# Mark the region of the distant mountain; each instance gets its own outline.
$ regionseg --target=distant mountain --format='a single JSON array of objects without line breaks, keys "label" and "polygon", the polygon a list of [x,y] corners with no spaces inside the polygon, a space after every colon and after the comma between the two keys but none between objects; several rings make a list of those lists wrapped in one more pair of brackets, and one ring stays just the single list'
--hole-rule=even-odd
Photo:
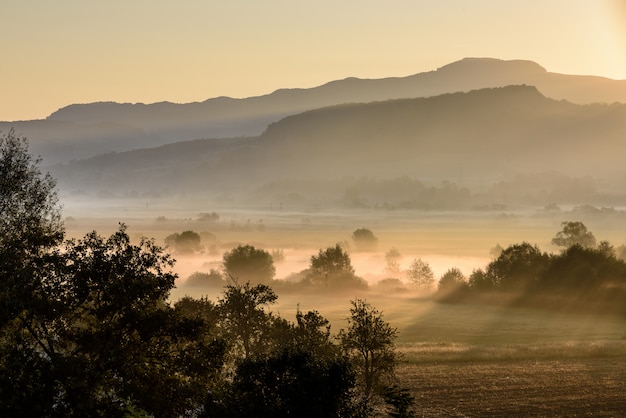
[{"label": "distant mountain", "polygon": [[12,126],[31,139],[31,150],[42,155],[47,163],[62,162],[77,158],[84,158],[102,153],[152,147],[189,139],[253,136],[261,134],[269,124],[287,116],[322,107],[350,103],[365,103],[392,99],[426,97],[491,87],[526,84],[535,86],[546,97],[580,104],[626,102],[626,80],[618,81],[600,77],[563,75],[549,72],[535,62],[519,60],[507,61],[484,58],[467,58],[432,71],[409,76],[378,79],[347,78],[308,89],[281,89],[267,95],[242,99],[219,97],[199,103],[177,104],[165,102],[152,104],[122,104],[110,102],[71,105],[54,112],[45,121],[0,122],[0,130],[7,130]]},{"label": "distant mountain", "polygon": [[[108,195],[135,196],[148,192],[176,196],[210,197],[219,194],[243,194],[276,182],[284,184],[298,180],[309,186],[348,177],[388,179],[403,177],[439,181],[448,180],[472,186],[489,184],[509,176],[552,171],[575,177],[591,176],[624,179],[623,157],[626,153],[626,104],[579,105],[547,98],[533,86],[509,86],[423,98],[391,100],[371,103],[334,105],[290,116],[270,125],[260,137],[249,138],[184,142],[153,149],[111,154],[54,167],[53,174],[59,179],[62,190],[92,193],[106,191]],[[306,188],[293,186],[301,193],[308,193]]]}]

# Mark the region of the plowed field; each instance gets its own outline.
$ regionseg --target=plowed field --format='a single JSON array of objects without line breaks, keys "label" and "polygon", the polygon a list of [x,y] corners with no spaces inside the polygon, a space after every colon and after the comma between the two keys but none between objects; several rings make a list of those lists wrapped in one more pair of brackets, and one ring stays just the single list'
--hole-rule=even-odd
[{"label": "plowed field", "polygon": [[617,417],[626,416],[626,357],[615,358],[550,360],[528,360],[505,362],[455,362],[447,364],[405,364],[396,371],[403,386],[409,387],[416,400],[416,416],[429,417],[526,417],[530,416],[553,417]]}]

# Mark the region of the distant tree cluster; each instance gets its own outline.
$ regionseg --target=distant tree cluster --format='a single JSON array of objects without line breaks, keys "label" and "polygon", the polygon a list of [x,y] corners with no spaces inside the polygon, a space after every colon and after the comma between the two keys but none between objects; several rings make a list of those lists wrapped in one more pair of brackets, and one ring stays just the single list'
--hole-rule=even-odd
[{"label": "distant tree cluster", "polygon": [[525,242],[514,244],[502,250],[497,258],[490,262],[485,269],[477,269],[470,274],[467,282],[456,273],[448,272],[441,278],[438,290],[450,292],[450,286],[454,287],[457,297],[461,292],[466,296],[488,292],[504,292],[524,295],[520,302],[549,301],[552,307],[559,306],[560,302],[573,304],[579,309],[590,309],[618,313],[626,313],[622,302],[626,296],[626,261],[617,257],[615,249],[606,241],[598,242],[582,222],[562,222],[562,228],[551,242],[564,248],[560,253],[550,254],[543,252],[535,245]]},{"label": "distant tree cluster", "polygon": [[364,228],[359,228],[354,231],[352,235],[352,239],[356,247],[360,251],[371,251],[376,249],[378,244],[378,239],[370,229]]},{"label": "distant tree cluster", "polygon": [[181,233],[176,233],[169,235],[165,238],[165,244],[169,247],[175,252],[181,254],[192,254],[201,250],[202,250],[201,239],[199,234],[190,230],[188,230]]}]

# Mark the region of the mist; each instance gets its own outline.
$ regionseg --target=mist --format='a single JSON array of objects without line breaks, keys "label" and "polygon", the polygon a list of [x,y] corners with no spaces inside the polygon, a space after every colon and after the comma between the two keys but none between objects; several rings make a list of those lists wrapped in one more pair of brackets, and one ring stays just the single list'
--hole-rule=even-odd
[{"label": "mist", "polygon": [[[399,79],[369,80],[348,79],[301,91],[278,91],[270,95],[240,100],[221,98],[194,104],[123,105],[112,103],[67,106],[44,121],[21,123],[57,183],[67,239],[80,239],[92,230],[108,236],[125,224],[133,243],[149,237],[174,258],[175,286],[163,302],[173,306],[186,297],[216,304],[231,285],[260,284],[269,286],[279,298],[269,309],[276,316],[293,322],[300,312],[316,311],[329,321],[333,338],[345,327],[351,301],[362,299],[374,305],[397,332],[397,348],[403,355],[397,371],[413,395],[429,389],[417,377],[422,369],[449,391],[450,383],[439,368],[460,365],[478,380],[463,380],[466,389],[487,378],[495,388],[508,370],[526,380],[522,365],[534,361],[552,367],[556,361],[587,362],[624,361],[626,313],[622,303],[626,290],[626,171],[623,167],[626,103],[622,82],[605,81],[594,91],[588,79],[557,76],[530,62],[473,59],[451,64],[434,72]],[[248,254],[243,267],[262,261],[256,273],[229,267],[229,258],[240,254]],[[604,379],[590,381],[609,397],[617,396]],[[559,396],[553,374],[539,377]],[[580,379],[579,369],[571,365],[564,373]],[[467,412],[485,411],[488,400]],[[317,260],[332,259],[320,267]]]}]

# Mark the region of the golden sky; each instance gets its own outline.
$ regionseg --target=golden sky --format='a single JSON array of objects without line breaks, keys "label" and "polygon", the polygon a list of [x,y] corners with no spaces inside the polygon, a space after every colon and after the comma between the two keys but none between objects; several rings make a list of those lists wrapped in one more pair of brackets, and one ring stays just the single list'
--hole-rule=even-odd
[{"label": "golden sky", "polygon": [[432,70],[465,57],[485,57],[534,60],[549,71],[571,74],[591,74],[626,80],[626,0],[314,0],[118,0],[96,1],[74,0],[2,0],[0,7],[0,121],[44,118],[59,108],[72,103],[107,101],[150,103],[160,101],[184,102],[199,101],[218,96],[245,97],[269,93],[278,88],[311,87],[346,77],[376,78],[407,75]]}]

